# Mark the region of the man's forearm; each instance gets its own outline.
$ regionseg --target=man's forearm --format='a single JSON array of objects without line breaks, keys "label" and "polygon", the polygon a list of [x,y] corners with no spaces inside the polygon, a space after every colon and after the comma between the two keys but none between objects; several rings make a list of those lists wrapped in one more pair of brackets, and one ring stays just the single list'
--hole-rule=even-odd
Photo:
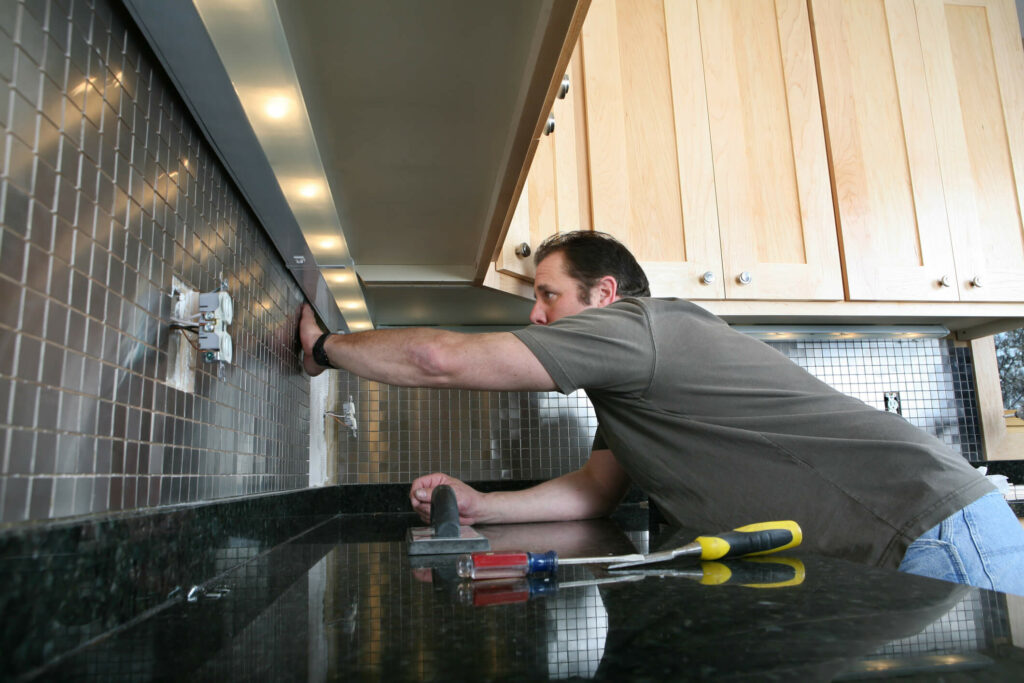
[{"label": "man's forearm", "polygon": [[398,330],[375,330],[347,335],[332,334],[325,340],[324,349],[333,366],[346,369],[364,378],[399,386],[434,386],[439,375],[430,356],[442,341],[445,331],[422,328],[411,328]]},{"label": "man's forearm", "polygon": [[607,515],[614,511],[622,496],[618,491],[610,491],[597,485],[590,473],[584,468],[542,483],[528,489],[518,491],[496,492],[485,494],[485,514],[478,518],[478,523],[512,523],[546,521],[562,521],[595,518]]},{"label": "man's forearm", "polygon": [[364,378],[399,386],[496,390],[525,390],[546,391],[556,388],[554,382],[533,354],[512,333],[465,334],[426,328],[406,328],[393,330],[377,330],[346,335],[331,335],[325,339],[324,349],[333,366],[346,369]]}]

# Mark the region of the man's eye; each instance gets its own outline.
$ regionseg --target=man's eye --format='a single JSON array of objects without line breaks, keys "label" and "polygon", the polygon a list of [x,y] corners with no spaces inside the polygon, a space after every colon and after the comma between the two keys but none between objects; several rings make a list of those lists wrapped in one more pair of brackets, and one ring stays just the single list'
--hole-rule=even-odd
[{"label": "man's eye", "polygon": [[553,292],[545,292],[543,296],[547,299],[551,300],[555,298],[556,298],[557,294]]}]

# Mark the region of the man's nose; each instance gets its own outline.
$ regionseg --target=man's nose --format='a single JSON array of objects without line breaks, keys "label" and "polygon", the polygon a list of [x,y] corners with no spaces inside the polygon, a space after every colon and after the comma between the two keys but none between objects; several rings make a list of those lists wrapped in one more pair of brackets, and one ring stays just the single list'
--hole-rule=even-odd
[{"label": "man's nose", "polygon": [[547,321],[546,316],[541,305],[541,302],[537,301],[531,311],[529,318],[532,324],[545,325]]}]

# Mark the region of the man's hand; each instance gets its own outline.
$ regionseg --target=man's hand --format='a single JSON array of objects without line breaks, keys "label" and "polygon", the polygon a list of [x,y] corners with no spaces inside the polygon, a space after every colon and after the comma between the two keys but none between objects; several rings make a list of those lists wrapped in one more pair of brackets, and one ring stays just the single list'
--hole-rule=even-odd
[{"label": "man's hand", "polygon": [[303,367],[310,376],[320,375],[326,368],[317,364],[312,355],[313,346],[317,340],[323,333],[316,320],[311,307],[307,304],[303,304],[299,326],[299,334],[303,352]]},{"label": "man's hand", "polygon": [[470,525],[480,522],[483,512],[484,494],[471,487],[459,480],[441,473],[433,473],[416,479],[412,484],[410,490],[410,499],[414,510],[424,522],[429,523],[430,519],[431,498],[434,488],[441,485],[450,485],[455,494],[459,511],[459,523],[463,525]]}]

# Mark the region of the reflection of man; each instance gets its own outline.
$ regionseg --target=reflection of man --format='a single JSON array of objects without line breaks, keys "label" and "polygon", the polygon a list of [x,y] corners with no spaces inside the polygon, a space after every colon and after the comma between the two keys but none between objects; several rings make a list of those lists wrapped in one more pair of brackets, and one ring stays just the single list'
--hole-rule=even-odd
[{"label": "reflection of man", "polygon": [[805,546],[821,553],[936,577],[1024,594],[1024,532],[994,486],[942,443],[898,417],[874,409],[829,387],[766,345],[735,331],[689,301],[651,299],[645,274],[624,246],[602,233],[576,232],[554,236],[538,248],[532,326],[510,333],[467,335],[427,329],[386,330],[348,335],[322,335],[307,307],[300,328],[307,371],[315,375],[332,365],[388,384],[492,390],[586,390],[601,423],[591,457],[582,469],[522,491],[483,494],[441,473],[415,480],[410,491],[413,508],[426,517],[432,488],[444,482],[455,487],[463,524],[578,519],[605,515],[615,508],[633,480],[676,523],[714,532],[757,521],[792,518],[804,528]]}]

